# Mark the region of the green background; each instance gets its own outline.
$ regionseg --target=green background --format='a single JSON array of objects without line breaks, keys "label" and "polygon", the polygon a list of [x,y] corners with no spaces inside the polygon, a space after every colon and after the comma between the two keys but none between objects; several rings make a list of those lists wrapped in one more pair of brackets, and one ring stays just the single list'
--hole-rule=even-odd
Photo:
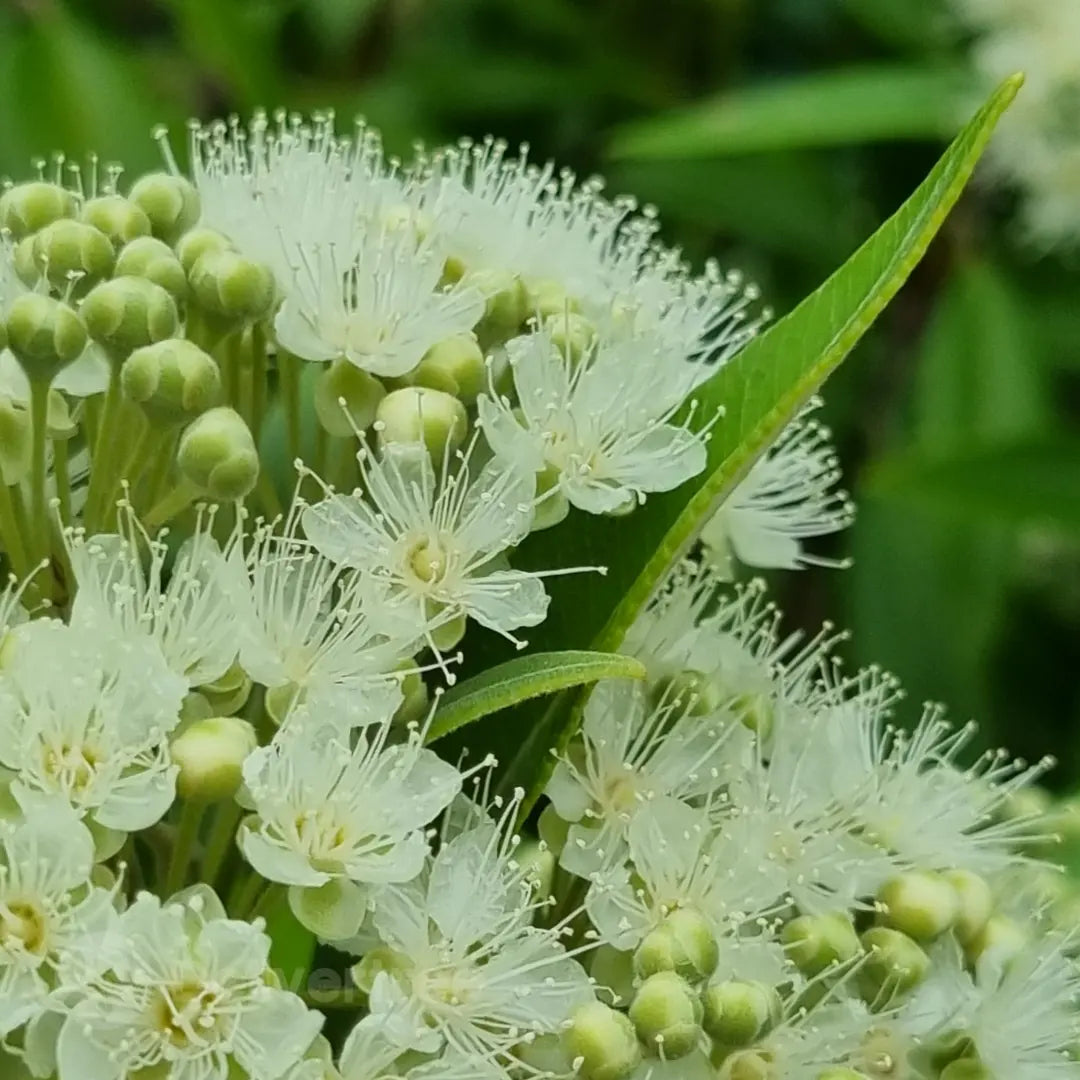
[{"label": "green background", "polygon": [[[490,132],[586,174],[602,173],[612,192],[631,192],[660,208],[665,238],[697,261],[713,255],[759,282],[771,307],[784,313],[847,257],[920,181],[962,119],[971,82],[965,40],[940,0],[391,0],[11,0],[0,11],[0,172],[17,179],[61,147],[73,159],[93,150],[136,175],[160,161],[150,129],[165,122],[182,148],[185,120],[277,108],[334,108],[344,124],[359,114],[381,128],[392,152]],[[1043,254],[1025,245],[1012,224],[1013,196],[981,182],[971,190],[898,300],[827,388],[826,410],[860,514],[848,534],[816,543],[815,551],[854,558],[852,569],[783,575],[776,581],[792,626],[815,627],[826,616],[851,628],[850,661],[881,663],[901,676],[913,701],[944,700],[957,721],[978,718],[987,744],[1005,743],[1030,759],[1051,752],[1062,762],[1053,783],[1069,787],[1080,772],[1080,698],[1074,673],[1080,661],[1080,257],[1075,253]]]}]

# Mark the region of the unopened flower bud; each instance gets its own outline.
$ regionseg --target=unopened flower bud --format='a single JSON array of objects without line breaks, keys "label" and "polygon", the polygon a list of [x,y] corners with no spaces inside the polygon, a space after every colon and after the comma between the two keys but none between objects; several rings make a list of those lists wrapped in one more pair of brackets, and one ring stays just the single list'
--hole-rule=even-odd
[{"label": "unopened flower bud", "polygon": [[187,294],[187,277],[175,252],[162,241],[154,237],[144,236],[131,241],[121,250],[117,259],[115,271],[118,276],[132,276],[145,278],[164,289],[178,302],[183,301]]},{"label": "unopened flower bud", "polygon": [[41,279],[41,269],[38,264],[35,249],[35,236],[28,236],[15,245],[12,256],[14,270],[18,278],[29,288],[35,287]]},{"label": "unopened flower bud", "polygon": [[232,798],[241,785],[243,763],[258,743],[251,723],[236,717],[213,717],[193,722],[170,743],[170,753],[173,763],[178,766],[177,791],[185,799],[207,802],[216,802]]},{"label": "unopened flower bud", "polygon": [[115,262],[115,255],[112,243],[102,231],[87,223],[68,219],[60,219],[45,227],[33,237],[33,259],[38,275],[45,275],[53,288],[65,290],[74,276],[79,277],[75,290],[81,293],[112,274]]},{"label": "unopened flower bud", "polygon": [[699,1044],[701,1036],[702,1003],[688,982],[673,972],[665,971],[651,976],[642,983],[629,1007],[629,1016],[640,1039],[651,1053],[667,1060],[686,1056]]},{"label": "unopened flower bud", "polygon": [[579,1075],[585,1080],[626,1080],[641,1062],[641,1053],[634,1026],[626,1016],[598,1001],[593,1001],[578,1008],[565,1035],[565,1045]]},{"label": "unopened flower bud", "polygon": [[226,671],[213,682],[199,686],[200,695],[205,698],[215,715],[233,715],[243,707],[249,698],[252,687],[252,681],[237,660]]},{"label": "unopened flower bud", "polygon": [[726,706],[737,718],[742,725],[763,739],[767,739],[771,734],[775,720],[775,712],[773,702],[767,693],[746,693],[725,702]]},{"label": "unopened flower bud", "polygon": [[101,283],[88,294],[82,304],[81,312],[91,337],[100,344],[114,360],[123,361],[136,349],[171,337],[176,333],[179,321],[175,302],[168,292],[143,277],[124,276]]},{"label": "unopened flower bud", "polygon": [[570,313],[576,314],[580,306],[576,300],[568,295],[564,287],[560,282],[550,279],[532,282],[528,290],[528,315],[544,321]]},{"label": "unopened flower bud", "polygon": [[211,251],[203,254],[189,271],[189,281],[193,296],[203,310],[213,315],[232,321],[255,322],[268,314],[275,299],[274,278],[268,268],[233,251],[227,250]]},{"label": "unopened flower bud", "polygon": [[462,445],[467,434],[468,422],[465,407],[457,398],[443,392],[422,387],[406,387],[389,393],[377,407],[376,429],[381,443],[423,444],[437,461],[441,461],[444,454],[451,453]]},{"label": "unopened flower bud", "polygon": [[987,921],[983,928],[966,946],[967,957],[975,964],[988,959],[1006,963],[1021,953],[1029,945],[1028,936],[1017,923],[1005,916],[993,915]]},{"label": "unopened flower bud", "polygon": [[691,669],[686,669],[660,678],[651,686],[651,695],[658,707],[664,704],[676,706],[680,714],[684,711],[694,716],[705,716],[719,708],[724,699],[717,685],[702,673]]},{"label": "unopened flower bud", "polygon": [[[403,701],[396,711],[393,718],[394,723],[402,726],[419,721],[426,715],[429,709],[429,696],[427,686],[421,673],[413,668],[406,674],[401,682]],[[412,662],[408,660],[407,664],[411,667]]]},{"label": "unopened flower bud", "polygon": [[561,853],[567,841],[570,824],[559,816],[553,804],[548,804],[541,813],[538,823],[538,831],[540,836],[552,851],[557,854]]},{"label": "unopened flower bud", "polygon": [[96,197],[85,203],[80,214],[80,220],[97,228],[108,237],[117,251],[136,237],[150,236],[151,225],[147,216],[138,205],[117,194]]},{"label": "unopened flower bud", "polygon": [[184,233],[174,247],[186,275],[190,275],[195,266],[203,255],[220,252],[235,251],[234,245],[225,235],[209,227],[198,227]]},{"label": "unopened flower bud", "polygon": [[596,339],[596,329],[590,320],[580,314],[566,312],[551,316],[545,322],[545,327],[553,344],[561,356],[574,364],[580,363],[592,347]]},{"label": "unopened flower bud", "polygon": [[911,990],[922,981],[930,967],[929,958],[916,942],[902,932],[886,927],[874,927],[864,933],[861,940],[867,955],[858,972],[859,986],[865,1000],[873,1006],[882,1007]]},{"label": "unopened flower bud", "polygon": [[550,896],[555,866],[555,857],[544,843],[534,840],[525,840],[519,846],[514,855],[514,859],[524,875],[524,879],[532,888],[536,896]]},{"label": "unopened flower bud", "polygon": [[957,916],[953,925],[953,930],[960,943],[966,946],[976,938],[982,931],[992,914],[994,901],[991,888],[984,878],[970,871],[960,869],[947,871],[942,875],[953,889],[957,898]]},{"label": "unopened flower bud", "polygon": [[178,466],[185,477],[212,498],[219,501],[229,501],[243,498],[254,488],[259,472],[259,459],[251,433],[241,416],[229,407],[219,406],[202,414],[184,432],[180,440],[177,456]]},{"label": "unopened flower bud", "polygon": [[994,1075],[981,1062],[973,1058],[961,1058],[947,1065],[939,1074],[939,1080],[994,1080]]},{"label": "unopened flower bud", "polygon": [[529,312],[529,297],[520,278],[509,273],[493,270],[482,270],[468,275],[467,282],[486,297],[484,313],[476,329],[477,335],[486,346],[504,342],[518,333]]},{"label": "unopened flower bud", "polygon": [[707,1033],[720,1044],[732,1048],[746,1047],[756,1041],[779,1016],[780,1004],[776,990],[766,985],[754,982],[730,980],[709,986],[703,996],[704,1014],[703,1025]]},{"label": "unopened flower bud", "polygon": [[171,338],[135,350],[124,363],[121,372],[122,387],[126,397],[140,407],[151,422],[169,425],[189,421],[217,403],[221,393],[220,373],[216,361],[192,342],[179,338]]},{"label": "unopened flower bud", "polygon": [[634,955],[635,970],[644,978],[663,971],[673,971],[691,982],[698,982],[712,974],[718,962],[719,950],[712,927],[700,913],[690,908],[676,908],[667,915],[661,925],[646,935]]},{"label": "unopened flower bud", "polygon": [[366,431],[375,421],[379,405],[386,396],[386,390],[378,379],[345,359],[338,358],[319,374],[315,384],[314,403],[318,419],[327,432],[335,437],[349,438],[357,431]]},{"label": "unopened flower bud", "polygon": [[942,875],[930,872],[910,871],[897,876],[884,883],[877,895],[882,923],[901,931],[917,941],[930,941],[951,927],[959,914],[959,900],[956,891]]},{"label": "unopened flower bud", "polygon": [[73,193],[59,185],[42,181],[30,181],[8,188],[0,198],[0,227],[8,229],[16,240],[37,232],[58,219],[71,217],[75,211],[75,199]]},{"label": "unopened flower bud", "polygon": [[6,324],[8,346],[31,381],[50,382],[62,369],[81,355],[87,345],[87,329],[79,315],[64,302],[36,293],[26,293],[16,298],[9,308]]},{"label": "unopened flower bud", "polygon": [[167,243],[172,244],[197,223],[202,208],[197,189],[186,178],[166,173],[153,173],[141,177],[132,187],[128,196],[129,200],[140,208],[149,220],[154,235]]},{"label": "unopened flower bud", "polygon": [[446,392],[468,404],[473,403],[485,386],[485,369],[484,356],[474,333],[463,333],[443,340],[429,349],[417,367],[409,376],[409,381],[416,385]]},{"label": "unopened flower bud", "polygon": [[782,938],[788,957],[804,974],[813,976],[832,966],[850,961],[860,952],[860,942],[850,919],[846,913],[835,912],[822,915],[806,915],[797,917],[786,924],[782,932]]},{"label": "unopened flower bud", "polygon": [[776,1074],[770,1056],[756,1050],[748,1049],[739,1051],[728,1056],[723,1062],[720,1072],[721,1080],[774,1080]]}]

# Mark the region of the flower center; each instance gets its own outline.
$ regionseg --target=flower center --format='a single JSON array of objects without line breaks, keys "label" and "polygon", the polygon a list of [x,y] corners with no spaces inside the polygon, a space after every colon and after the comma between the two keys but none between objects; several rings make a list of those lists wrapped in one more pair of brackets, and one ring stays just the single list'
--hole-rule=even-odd
[{"label": "flower center", "polygon": [[222,1037],[225,1016],[221,1010],[222,994],[220,988],[212,988],[196,982],[190,982],[177,985],[157,988],[151,1008],[154,1027],[169,1044],[178,1049],[203,1046]]},{"label": "flower center", "polygon": [[639,799],[639,795],[636,774],[629,770],[624,770],[605,781],[601,795],[601,804],[608,813],[618,815],[631,812],[636,809]]},{"label": "flower center", "polygon": [[340,820],[331,808],[324,807],[316,810],[305,810],[296,817],[295,825],[302,847],[308,854],[314,867],[324,872],[333,872],[340,869],[345,849],[352,847],[349,826]]},{"label": "flower center", "polygon": [[443,578],[447,565],[447,555],[443,546],[433,537],[428,536],[416,541],[409,547],[406,557],[407,566],[418,580],[425,584],[435,584]]},{"label": "flower center", "polygon": [[92,785],[97,773],[97,768],[104,758],[97,749],[87,744],[70,744],[66,742],[45,747],[43,764],[45,773],[64,791],[82,794]]},{"label": "flower center", "polygon": [[0,948],[10,952],[24,952],[42,956],[46,951],[48,923],[46,914],[37,904],[27,900],[14,900],[0,903]]}]

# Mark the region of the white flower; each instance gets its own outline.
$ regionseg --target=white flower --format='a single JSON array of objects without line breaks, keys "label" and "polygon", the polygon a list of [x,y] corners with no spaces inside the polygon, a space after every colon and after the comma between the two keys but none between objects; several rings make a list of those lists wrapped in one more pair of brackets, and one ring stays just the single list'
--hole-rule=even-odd
[{"label": "white flower", "polygon": [[276,523],[258,523],[249,536],[238,531],[228,546],[226,588],[231,603],[232,631],[239,649],[239,664],[252,679],[268,689],[268,706],[279,722],[296,701],[325,700],[342,722],[353,726],[384,719],[401,701],[400,678],[402,664],[417,651],[421,628],[376,606],[361,577],[324,557],[295,536],[301,508],[297,503],[280,532]]},{"label": "white flower", "polygon": [[512,1063],[511,1048],[517,1043],[560,1030],[577,1006],[593,998],[592,990],[585,972],[560,943],[562,928],[542,929],[531,924],[537,906],[528,871],[513,860],[516,841],[506,824],[518,810],[515,799],[498,826],[489,822],[466,830],[444,844],[425,874],[409,884],[383,887],[374,896],[373,926],[388,948],[385,970],[394,977],[408,1004],[426,1025],[415,1037],[415,1047],[428,1053],[440,1049],[457,1066],[470,1061],[475,1075],[503,1074]]},{"label": "white flower", "polygon": [[[460,789],[462,778],[458,770],[421,746],[422,734],[414,730],[403,744],[388,745],[391,722],[367,725],[346,741],[338,727],[298,711],[270,745],[249,755],[243,769],[247,796],[256,811],[241,830],[239,844],[246,858],[263,877],[306,891],[337,881],[333,907],[348,905],[356,912],[354,923],[335,936],[345,938],[355,936],[366,907],[366,885],[409,881],[422,870],[428,850],[424,829],[449,804]],[[298,894],[293,905],[300,909],[306,899]]]},{"label": "white flower", "polygon": [[729,573],[731,558],[745,566],[764,569],[800,569],[810,565],[841,566],[846,564],[805,552],[802,541],[842,530],[851,523],[854,508],[845,493],[834,489],[840,473],[828,430],[810,419],[800,418],[785,428],[776,442],[753,464],[745,478],[733,490],[701,533],[709,558]]},{"label": "white flower", "polygon": [[39,619],[14,630],[7,662],[0,680],[0,764],[14,772],[28,789],[61,793],[76,810],[108,830],[133,831],[150,826],[162,817],[174,798],[176,768],[170,764],[165,739],[177,722],[187,684],[169,670],[156,644],[148,638],[119,641],[88,627],[68,627],[54,620]]},{"label": "white flower", "polygon": [[[213,514],[201,515],[193,532],[173,558],[164,540],[146,536],[131,510],[121,511],[122,534],[86,536],[80,529],[69,533],[67,543],[77,587],[71,618],[71,624],[118,635],[122,639],[150,638],[158,645],[171,671],[182,677],[190,688],[214,682],[228,670],[237,654],[235,611],[223,586],[224,558],[211,533]],[[143,548],[149,553],[149,563],[144,571]]]},{"label": "white flower", "polygon": [[0,821],[0,1036],[5,1037],[25,1023],[37,1020],[46,1010],[49,994],[69,973],[71,954],[85,937],[107,933],[113,913],[113,893],[88,884],[94,861],[94,842],[91,834],[61,797],[37,797],[15,790],[23,805],[17,819]]},{"label": "white flower", "polygon": [[59,1080],[123,1080],[146,1069],[165,1080],[225,1080],[238,1067],[257,1080],[275,1080],[302,1057],[317,1034],[323,1018],[307,1010],[300,998],[287,991],[275,989],[267,980],[270,939],[257,926],[223,918],[199,897],[163,906],[159,898],[143,893],[119,919],[118,929],[107,949],[107,967],[83,985],[81,1000],[72,1008],[62,1028],[58,1046]]},{"label": "white flower", "polygon": [[628,511],[648,493],[672,490],[701,472],[706,466],[705,431],[692,431],[688,422],[674,422],[675,415],[697,378],[694,367],[665,355],[654,336],[629,337],[613,345],[596,344],[587,355],[576,360],[556,346],[547,330],[512,340],[507,347],[517,398],[481,396],[478,402],[479,423],[494,452],[512,468],[541,475],[549,485],[555,485],[569,503],[592,514]]},{"label": "white flower", "polygon": [[663,795],[686,799],[707,796],[721,787],[730,766],[728,739],[735,727],[711,714],[700,715],[678,701],[663,697],[655,704],[641,686],[628,680],[606,680],[598,683],[586,703],[581,737],[559,761],[545,789],[559,818],[572,823],[559,863],[566,870],[583,877],[622,862],[627,852],[627,833],[637,813],[654,798]]},{"label": "white flower", "polygon": [[361,449],[359,459],[365,491],[346,495],[332,494],[303,513],[303,526],[312,544],[329,560],[365,571],[381,600],[372,607],[372,619],[380,612],[410,612],[416,628],[432,646],[430,622],[469,618],[514,640],[511,631],[543,621],[549,601],[538,574],[509,569],[504,554],[527,535],[535,512],[533,479],[493,461],[477,472],[470,467],[471,455],[467,453],[453,470],[447,453],[438,472],[424,446],[390,443],[379,458]]}]

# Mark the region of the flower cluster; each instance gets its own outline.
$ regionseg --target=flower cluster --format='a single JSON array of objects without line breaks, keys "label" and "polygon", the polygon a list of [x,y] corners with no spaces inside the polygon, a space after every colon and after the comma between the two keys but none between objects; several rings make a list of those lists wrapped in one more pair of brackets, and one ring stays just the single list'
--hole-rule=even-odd
[{"label": "flower cluster", "polygon": [[[833,655],[842,634],[786,635],[760,581],[736,582],[742,569],[837,565],[804,542],[844,528],[851,516],[826,430],[804,412],[752,466],[625,637],[644,679],[605,679],[583,694],[582,722],[547,774],[544,805],[534,817],[524,790],[493,794],[493,757],[446,758],[436,740],[444,694],[473,643],[495,633],[517,646],[549,613],[546,575],[599,569],[517,556],[532,534],[569,535],[590,514],[622,517],[707,469],[709,431],[724,419],[702,387],[757,329],[753,290],[711,266],[698,276],[659,242],[653,214],[494,142],[464,143],[401,164],[387,159],[371,129],[338,135],[330,116],[193,127],[188,178],[161,135],[167,170],[122,186],[121,173],[63,167],[0,196],[0,550],[12,578],[0,607],[0,1074],[47,1080],[647,1080],[667,1074],[715,1080],[978,1080],[1080,1076],[1069,1054],[1080,1034],[1071,897],[1040,860],[1055,825],[1030,795],[1040,772],[995,753],[969,760],[970,728],[953,731],[934,708],[911,730],[891,726],[900,690],[877,669],[845,676]],[[338,985],[321,987],[311,953]]]},{"label": "flower cluster", "polygon": [[1002,179],[1016,186],[1022,194],[1022,225],[1032,241],[1046,247],[1074,246],[1080,237],[1080,138],[1076,115],[1080,94],[1077,64],[1080,59],[1080,14],[1075,5],[1054,0],[951,0],[958,19],[973,33],[972,60],[981,81],[988,85],[1019,69],[1026,73],[1026,85],[1014,108],[1006,115],[990,152],[991,169]]}]

